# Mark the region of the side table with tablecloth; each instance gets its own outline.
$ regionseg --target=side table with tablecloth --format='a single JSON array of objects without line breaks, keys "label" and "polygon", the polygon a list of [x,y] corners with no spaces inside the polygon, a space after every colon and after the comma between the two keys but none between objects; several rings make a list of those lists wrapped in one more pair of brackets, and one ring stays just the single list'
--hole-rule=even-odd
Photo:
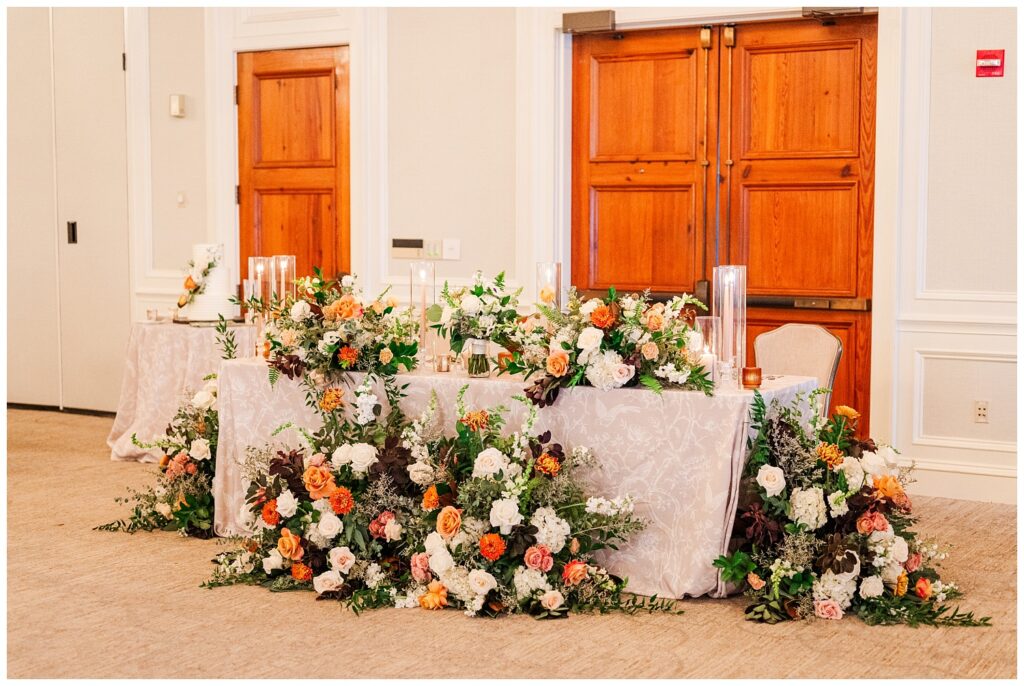
[{"label": "side table with tablecloth", "polygon": [[[612,573],[629,577],[631,592],[675,597],[725,594],[725,587],[711,562],[726,550],[734,518],[746,449],[752,391],[721,390],[712,398],[696,392],[668,390],[659,395],[644,389],[626,388],[608,391],[584,387],[563,390],[556,405],[540,410],[536,430],[551,430],[554,438],[566,446],[585,445],[595,450],[600,466],[590,477],[595,493],[611,497],[628,494],[636,499],[636,513],[650,520],[650,525],[619,550],[606,555],[602,561]],[[213,486],[216,505],[215,530],[220,536],[247,534],[240,517],[246,489],[239,469],[247,446],[260,446],[271,440],[274,430],[288,421],[313,429],[320,427],[315,412],[305,405],[305,394],[299,383],[282,377],[271,389],[265,362],[258,359],[228,361],[222,366],[220,390],[220,430],[216,479]],[[463,385],[470,384],[464,399],[469,407],[509,406],[508,422],[513,427],[524,418],[525,409],[510,398],[523,392],[523,380],[507,377],[472,379],[453,373],[416,372],[398,377],[408,387],[401,407],[412,418],[424,410],[432,390],[436,391],[445,427],[452,431],[456,393]],[[787,403],[801,392],[808,393],[817,386],[816,380],[804,377],[782,377],[767,381],[760,391],[768,402],[775,398]],[[300,442],[292,432],[285,432],[272,440]],[[353,374],[353,384],[358,384],[362,376]]]},{"label": "side table with tablecloth", "polygon": [[[111,449],[111,460],[154,461],[159,458],[159,451],[147,451],[134,445],[131,439],[133,432],[142,441],[149,441],[163,434],[185,395],[200,389],[204,384],[203,377],[219,370],[222,352],[216,341],[216,330],[211,326],[197,326],[168,322],[140,322],[133,325],[127,351],[125,371],[115,420],[107,441]],[[254,348],[256,337],[255,327],[250,325],[232,326],[239,355],[249,354]]]}]

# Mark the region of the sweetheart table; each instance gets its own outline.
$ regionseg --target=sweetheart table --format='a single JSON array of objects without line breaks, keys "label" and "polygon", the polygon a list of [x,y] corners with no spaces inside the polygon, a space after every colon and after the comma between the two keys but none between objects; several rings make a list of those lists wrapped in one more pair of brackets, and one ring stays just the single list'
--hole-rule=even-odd
[{"label": "sweetheart table", "polygon": [[[137,322],[133,324],[127,350],[125,371],[115,420],[107,440],[113,460],[155,462],[161,455],[159,450],[148,451],[133,445],[131,438],[134,432],[140,441],[147,442],[163,434],[185,395],[199,390],[204,386],[203,376],[217,372],[222,361],[214,326],[196,326],[169,322]],[[230,330],[235,333],[238,351],[251,351],[255,344],[255,325],[232,325]]]},{"label": "sweetheart table", "polygon": [[[594,448],[599,466],[589,477],[595,494],[610,497],[629,494],[635,498],[637,514],[650,520],[650,525],[617,551],[607,551],[600,561],[612,573],[629,578],[629,589],[632,593],[673,597],[709,595],[722,598],[728,589],[711,562],[726,550],[732,529],[749,428],[750,391],[719,390],[713,398],[693,391],[667,390],[659,395],[644,389],[628,388],[606,391],[588,387],[563,389],[555,405],[539,410],[536,431],[552,430],[552,438],[570,449],[578,444]],[[271,388],[265,361],[257,358],[225,361],[219,375],[219,437],[217,471],[213,484],[216,534],[226,536],[249,534],[239,517],[246,490],[238,467],[247,446],[260,446],[276,440],[284,446],[298,447],[302,440],[289,429],[272,438],[274,430],[288,421],[312,430],[320,427],[316,413],[305,405],[305,393],[300,383],[283,377]],[[409,384],[401,408],[411,417],[417,417],[427,405],[432,390],[436,390],[443,424],[450,434],[454,429],[456,392],[468,383],[466,407],[481,409],[501,404],[509,408],[507,426],[514,431],[525,416],[525,408],[511,398],[522,393],[525,382],[513,376],[471,379],[457,373],[417,372],[398,376],[399,384]],[[791,401],[798,392],[809,393],[818,385],[814,378],[788,376],[766,381],[760,390],[766,400]],[[353,389],[361,380],[361,375],[353,374]]]}]

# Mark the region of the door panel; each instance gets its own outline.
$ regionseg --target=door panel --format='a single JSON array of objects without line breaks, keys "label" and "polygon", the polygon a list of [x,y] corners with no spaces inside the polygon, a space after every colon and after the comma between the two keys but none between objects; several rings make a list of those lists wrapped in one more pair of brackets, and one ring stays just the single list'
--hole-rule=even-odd
[{"label": "door panel", "polygon": [[298,275],[309,275],[315,265],[331,276],[350,270],[349,224],[350,220],[349,154],[348,47],[331,47],[238,54],[239,115],[240,241],[241,273],[246,273],[249,255],[296,254]]},{"label": "door panel", "polygon": [[602,290],[614,285],[621,289],[693,292],[698,279],[704,278],[708,261],[705,247],[708,170],[707,143],[715,134],[708,110],[716,98],[716,84],[709,81],[713,51],[702,48],[699,28],[687,28],[574,37],[573,122],[573,285],[582,290]]}]

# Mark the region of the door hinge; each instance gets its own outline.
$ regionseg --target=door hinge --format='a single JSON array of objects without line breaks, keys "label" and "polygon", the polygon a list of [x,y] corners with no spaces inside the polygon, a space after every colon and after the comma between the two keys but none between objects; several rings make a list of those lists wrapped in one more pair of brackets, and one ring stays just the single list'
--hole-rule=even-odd
[{"label": "door hinge", "polygon": [[122,51],[122,70],[126,72],[126,53]]},{"label": "door hinge", "polygon": [[239,88],[236,84],[236,86],[234,86],[234,101],[237,106],[239,103]]},{"label": "door hinge", "polygon": [[240,186],[236,184],[235,191],[235,198],[236,204],[240,204]]}]

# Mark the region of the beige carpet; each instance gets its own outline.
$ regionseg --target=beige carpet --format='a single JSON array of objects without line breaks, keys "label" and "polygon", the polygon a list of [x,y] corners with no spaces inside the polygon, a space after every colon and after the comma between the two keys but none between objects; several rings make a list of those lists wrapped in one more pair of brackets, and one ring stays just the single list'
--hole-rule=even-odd
[{"label": "beige carpet", "polygon": [[539,622],[528,618],[470,619],[455,611],[383,610],[356,616],[306,593],[273,594],[252,586],[200,590],[218,542],[183,539],[167,533],[129,535],[91,531],[92,527],[124,514],[111,500],[128,486],[148,483],[151,466],[111,462],[104,442],[112,420],[44,412],[8,411],[8,668],[10,677],[514,677],[1012,677],[1016,675],[1016,509],[1010,506],[917,498],[924,533],[957,544],[946,572],[969,592],[964,606],[995,618],[992,629],[869,628],[854,617],[833,623],[811,621],[774,626],[756,625],[742,620],[743,599],[682,601],[683,616],[575,616],[563,621]]}]

